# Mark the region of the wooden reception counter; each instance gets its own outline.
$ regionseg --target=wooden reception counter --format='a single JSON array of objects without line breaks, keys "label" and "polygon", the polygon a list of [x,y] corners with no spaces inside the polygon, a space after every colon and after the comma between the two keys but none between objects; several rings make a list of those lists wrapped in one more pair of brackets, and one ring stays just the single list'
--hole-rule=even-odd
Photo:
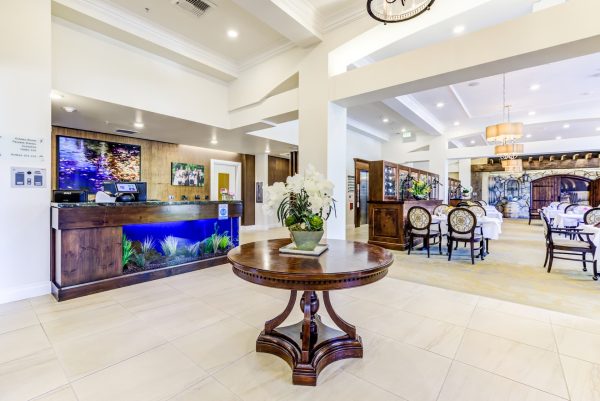
[{"label": "wooden reception counter", "polygon": [[154,202],[99,204],[91,203],[51,203],[51,270],[52,294],[60,301],[93,293],[153,280],[225,263],[227,250],[239,244],[239,226],[243,207],[241,201],[221,202],[200,201],[196,202]]},{"label": "wooden reception counter", "polygon": [[369,244],[377,245],[389,249],[405,251],[408,247],[408,241],[405,234],[406,224],[406,217],[409,209],[414,206],[421,206],[432,212],[435,207],[443,203],[441,200],[407,200],[403,201],[369,201]]}]

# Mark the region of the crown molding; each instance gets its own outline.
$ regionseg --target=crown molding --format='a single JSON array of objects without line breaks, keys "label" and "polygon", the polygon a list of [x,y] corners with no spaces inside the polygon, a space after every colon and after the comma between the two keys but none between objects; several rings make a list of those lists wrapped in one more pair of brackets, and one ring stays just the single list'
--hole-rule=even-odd
[{"label": "crown molding", "polygon": [[172,32],[137,16],[130,11],[103,1],[91,0],[53,0],[54,2],[132,35],[136,36],[152,43],[212,68],[220,71],[235,78],[239,75],[239,66],[234,62],[213,52],[208,49],[187,40]]},{"label": "crown molding", "polygon": [[306,28],[314,35],[320,39],[322,30],[322,17],[317,8],[307,0],[272,0],[275,5],[276,5]]},{"label": "crown molding", "polygon": [[365,7],[359,7],[353,6],[338,11],[326,17],[321,16],[322,24],[322,33],[328,33],[336,29],[351,23],[365,16],[366,15],[366,11]]},{"label": "crown molding", "polygon": [[239,64],[239,72],[242,72],[253,67],[262,63],[278,55],[286,52],[296,47],[296,44],[290,41],[285,41],[276,47],[268,50],[253,57]]}]

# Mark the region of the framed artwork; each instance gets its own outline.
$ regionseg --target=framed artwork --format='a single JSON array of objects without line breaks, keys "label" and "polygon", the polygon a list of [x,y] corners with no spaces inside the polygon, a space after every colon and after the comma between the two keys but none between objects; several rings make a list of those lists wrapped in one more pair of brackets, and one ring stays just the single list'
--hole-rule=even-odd
[{"label": "framed artwork", "polygon": [[263,203],[263,182],[256,182],[256,203]]},{"label": "framed artwork", "polygon": [[204,187],[205,179],[204,171],[205,167],[201,165],[187,163],[173,162],[171,164],[171,184],[174,186],[181,186]]}]

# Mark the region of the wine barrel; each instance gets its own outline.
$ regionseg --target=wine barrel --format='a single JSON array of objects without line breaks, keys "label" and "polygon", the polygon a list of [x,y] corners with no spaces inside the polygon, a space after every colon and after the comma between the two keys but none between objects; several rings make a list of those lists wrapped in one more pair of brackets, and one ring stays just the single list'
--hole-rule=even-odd
[{"label": "wine barrel", "polygon": [[504,217],[509,218],[519,218],[519,213],[520,207],[517,201],[509,201],[504,207]]}]

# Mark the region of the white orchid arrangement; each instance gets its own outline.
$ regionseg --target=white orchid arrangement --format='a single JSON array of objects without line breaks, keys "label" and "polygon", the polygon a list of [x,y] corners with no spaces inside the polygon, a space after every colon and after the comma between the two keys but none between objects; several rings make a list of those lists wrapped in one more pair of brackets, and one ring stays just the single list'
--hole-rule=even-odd
[{"label": "white orchid arrangement", "polygon": [[286,183],[278,182],[267,188],[263,208],[268,212],[276,211],[278,220],[292,231],[322,231],[324,223],[335,210],[335,201],[332,196],[334,186],[332,182],[328,180],[310,164],[304,173],[287,177]]}]

